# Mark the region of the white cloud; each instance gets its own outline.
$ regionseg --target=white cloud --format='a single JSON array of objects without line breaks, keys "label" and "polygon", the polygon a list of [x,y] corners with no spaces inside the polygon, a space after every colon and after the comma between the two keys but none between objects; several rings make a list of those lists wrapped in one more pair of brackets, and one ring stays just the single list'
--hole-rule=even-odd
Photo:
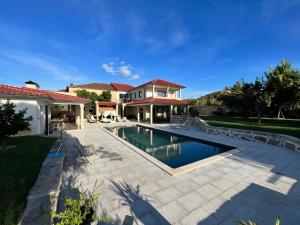
[{"label": "white cloud", "polygon": [[132,73],[132,72],[129,67],[130,66],[123,66],[119,67],[119,73],[123,76],[128,77],[133,74]]},{"label": "white cloud", "polygon": [[140,75],[138,74],[134,74],[131,78],[131,80],[136,80],[140,79]]},{"label": "white cloud", "polygon": [[108,63],[110,64],[103,63],[105,64],[102,64],[102,68],[108,73],[113,74],[116,72],[113,67],[114,66],[109,66],[112,64]]},{"label": "white cloud", "polygon": [[123,77],[130,78],[128,79],[133,80],[140,79],[140,74],[134,71],[132,67],[124,61],[119,61],[121,62],[115,63],[116,62],[104,63],[103,62],[102,67],[105,72],[109,74],[115,75],[119,75]]},{"label": "white cloud", "polygon": [[85,80],[85,77],[81,75],[78,73],[78,69],[72,66],[68,66],[68,65],[61,66],[62,63],[56,58],[47,56],[46,55],[36,54],[31,54],[23,51],[17,50],[8,50],[10,51],[2,52],[0,55],[2,58],[31,66],[32,67],[39,69],[52,75],[53,75],[56,80],[58,80],[70,82]]}]

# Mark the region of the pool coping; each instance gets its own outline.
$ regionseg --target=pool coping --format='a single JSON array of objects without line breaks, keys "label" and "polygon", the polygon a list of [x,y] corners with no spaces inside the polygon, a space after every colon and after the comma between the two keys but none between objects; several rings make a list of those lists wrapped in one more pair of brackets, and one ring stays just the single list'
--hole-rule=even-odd
[{"label": "pool coping", "polygon": [[[142,150],[116,135],[104,127],[99,127],[102,129],[107,133],[136,152],[137,153],[148,160],[161,169],[167,173],[172,176],[174,176],[185,173],[192,170],[205,166],[209,164],[225,158],[233,155],[240,152],[240,151],[237,146],[231,146],[235,148],[226,152],[197,161],[177,168],[172,168],[160,161],[155,158]],[[143,125],[137,124],[136,125],[151,129],[155,129],[179,135],[183,135],[178,133],[177,133],[154,127],[149,126],[149,127]],[[205,141],[212,142],[212,141],[207,140],[188,134],[190,135],[184,135],[185,136],[193,138],[201,141]],[[216,142],[215,143],[224,145],[224,144]]]}]

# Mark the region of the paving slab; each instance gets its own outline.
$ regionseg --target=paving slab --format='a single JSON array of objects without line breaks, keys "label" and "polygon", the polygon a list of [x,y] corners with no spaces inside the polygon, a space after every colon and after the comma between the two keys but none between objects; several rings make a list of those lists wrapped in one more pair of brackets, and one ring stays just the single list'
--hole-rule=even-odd
[{"label": "paving slab", "polygon": [[[273,224],[277,216],[281,216],[282,220],[289,224],[297,224],[300,217],[300,210],[299,206],[300,198],[300,154],[280,147],[207,134],[195,129],[174,129],[167,125],[159,125],[160,128],[181,134],[197,136],[207,140],[235,146],[239,149],[238,153],[198,168],[175,176],[171,176],[107,132],[103,130],[103,126],[98,124],[86,124],[86,129],[79,131],[69,131],[64,134],[67,152],[64,165],[63,179],[59,204],[59,208],[63,207],[63,195],[69,193],[72,186],[81,184],[85,188],[92,190],[95,180],[101,184],[100,202],[96,208],[98,215],[104,215],[114,218],[113,224],[121,224],[126,215],[132,215],[135,219],[134,225],[201,225],[210,224],[223,225],[232,224],[238,219],[251,219],[262,224]],[[78,138],[81,143],[104,147],[103,151],[98,154],[92,165],[79,163],[78,156],[74,148],[74,137]]]}]

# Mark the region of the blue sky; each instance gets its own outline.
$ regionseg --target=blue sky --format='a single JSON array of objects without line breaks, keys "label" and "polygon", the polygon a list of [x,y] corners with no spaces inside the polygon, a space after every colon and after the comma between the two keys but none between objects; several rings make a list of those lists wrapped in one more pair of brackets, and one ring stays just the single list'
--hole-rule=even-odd
[{"label": "blue sky", "polygon": [[21,86],[26,80],[33,80],[40,84],[43,89],[61,89],[70,83],[105,82],[121,82],[135,85],[157,78],[173,81],[187,86],[183,93],[183,97],[195,97],[230,86],[238,79],[253,80],[269,69],[270,65],[275,65],[283,58],[291,60],[295,67],[300,67],[300,0],[270,0],[254,1],[222,0],[218,1],[184,0],[153,0],[149,1],[137,0],[66,0],[62,1],[54,0],[1,1],[0,16],[0,83]]}]

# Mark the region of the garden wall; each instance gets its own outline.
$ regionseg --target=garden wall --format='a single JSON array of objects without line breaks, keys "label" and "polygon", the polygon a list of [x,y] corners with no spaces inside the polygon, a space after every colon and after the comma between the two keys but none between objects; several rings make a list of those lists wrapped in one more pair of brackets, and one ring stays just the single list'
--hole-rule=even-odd
[{"label": "garden wall", "polygon": [[295,151],[300,152],[300,139],[287,135],[279,134],[264,132],[247,130],[231,128],[221,127],[210,126],[203,120],[198,117],[182,116],[173,116],[173,123],[178,123],[192,125],[199,127],[200,129],[209,134],[224,136],[251,141],[269,144],[284,147]]},{"label": "garden wall", "polygon": [[[47,157],[44,161],[38,177],[34,185],[31,189],[27,197],[27,202],[25,210],[21,221],[18,225],[48,225],[52,224],[52,218],[51,211],[56,211],[56,204],[62,177],[64,157],[52,158]],[[49,153],[55,153],[57,149],[51,149]]]},{"label": "garden wall", "polygon": [[197,109],[198,113],[199,111],[199,115],[213,115],[213,112],[217,111],[218,109],[222,109],[224,112],[226,109],[226,107],[221,105],[215,105],[199,106],[194,106],[194,105],[190,107]]},{"label": "garden wall", "polygon": [[296,151],[300,152],[300,139],[286,135],[270,133],[266,132],[254,131],[238,129],[231,128],[219,127],[208,126],[206,129],[206,133],[217,135],[224,136],[251,141],[263,143],[280,146]]}]

